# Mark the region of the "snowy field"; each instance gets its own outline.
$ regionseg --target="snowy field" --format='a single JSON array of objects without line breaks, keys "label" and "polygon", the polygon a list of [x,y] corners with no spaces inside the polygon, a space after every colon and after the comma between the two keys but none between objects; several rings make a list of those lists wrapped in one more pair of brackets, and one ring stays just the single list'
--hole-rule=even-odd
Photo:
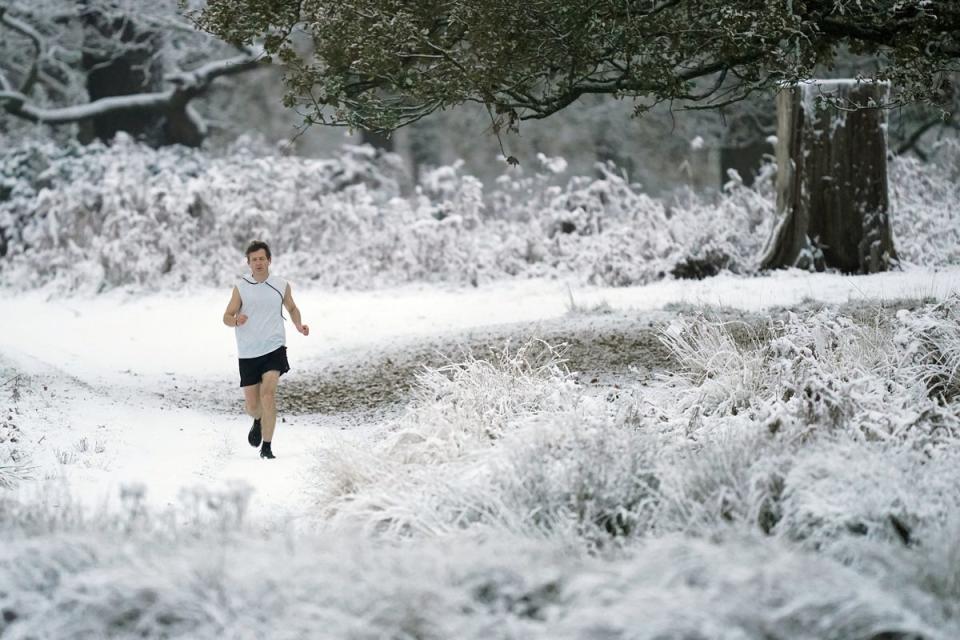
[{"label": "snowy field", "polygon": [[292,371],[281,380],[275,461],[263,461],[247,443],[232,332],[219,322],[230,292],[213,289],[89,296],[3,291],[0,324],[0,513],[5,543],[0,551],[0,635],[4,638],[174,637],[179,638],[960,638],[960,440],[960,338],[960,268],[910,270],[862,277],[792,272],[609,288],[538,279],[466,287],[417,285],[356,292],[293,287],[311,336],[287,330]]}]

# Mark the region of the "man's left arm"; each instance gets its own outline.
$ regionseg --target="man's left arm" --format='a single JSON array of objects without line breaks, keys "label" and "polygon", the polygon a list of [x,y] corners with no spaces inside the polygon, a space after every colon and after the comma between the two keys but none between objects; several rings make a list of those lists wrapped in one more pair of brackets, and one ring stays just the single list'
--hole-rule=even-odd
[{"label": "man's left arm", "polygon": [[292,297],[291,287],[288,282],[283,299],[283,303],[285,307],[290,315],[291,320],[298,331],[305,336],[309,336],[309,329],[308,325],[302,324],[300,312]]}]

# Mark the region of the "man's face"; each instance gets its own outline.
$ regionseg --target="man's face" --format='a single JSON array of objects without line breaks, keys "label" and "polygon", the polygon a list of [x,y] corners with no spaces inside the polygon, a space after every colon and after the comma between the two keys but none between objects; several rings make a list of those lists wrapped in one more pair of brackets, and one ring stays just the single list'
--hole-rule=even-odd
[{"label": "man's face", "polygon": [[270,260],[267,256],[265,249],[260,249],[251,253],[247,257],[247,262],[254,274],[265,274],[270,264]]}]

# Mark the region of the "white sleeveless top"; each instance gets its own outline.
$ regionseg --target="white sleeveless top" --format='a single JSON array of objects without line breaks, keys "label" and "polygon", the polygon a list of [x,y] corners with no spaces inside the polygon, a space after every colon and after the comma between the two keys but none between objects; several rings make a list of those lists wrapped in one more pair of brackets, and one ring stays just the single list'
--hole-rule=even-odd
[{"label": "white sleeveless top", "polygon": [[235,328],[239,359],[252,358],[267,354],[285,345],[285,330],[282,313],[282,302],[287,285],[287,281],[271,274],[264,282],[258,283],[250,276],[246,276],[237,281],[237,286],[242,302],[239,313],[247,316],[247,322]]}]

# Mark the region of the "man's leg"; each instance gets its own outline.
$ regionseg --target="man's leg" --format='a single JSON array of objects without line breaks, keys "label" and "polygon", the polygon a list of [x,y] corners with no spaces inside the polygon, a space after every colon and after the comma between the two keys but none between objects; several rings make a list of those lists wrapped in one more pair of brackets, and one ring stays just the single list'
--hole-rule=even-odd
[{"label": "man's leg", "polygon": [[245,412],[254,419],[262,419],[262,411],[260,399],[260,394],[261,384],[255,384],[242,387],[244,393],[245,407]]},{"label": "man's leg", "polygon": [[280,374],[278,371],[268,371],[263,374],[259,387],[261,414],[262,437],[264,442],[272,442],[272,437],[274,433],[276,422],[276,391]]},{"label": "man's leg", "polygon": [[260,446],[262,438],[261,435],[261,426],[262,406],[260,400],[260,384],[248,385],[243,387],[245,399],[245,412],[255,419],[248,433],[248,442],[251,446],[256,447]]}]

